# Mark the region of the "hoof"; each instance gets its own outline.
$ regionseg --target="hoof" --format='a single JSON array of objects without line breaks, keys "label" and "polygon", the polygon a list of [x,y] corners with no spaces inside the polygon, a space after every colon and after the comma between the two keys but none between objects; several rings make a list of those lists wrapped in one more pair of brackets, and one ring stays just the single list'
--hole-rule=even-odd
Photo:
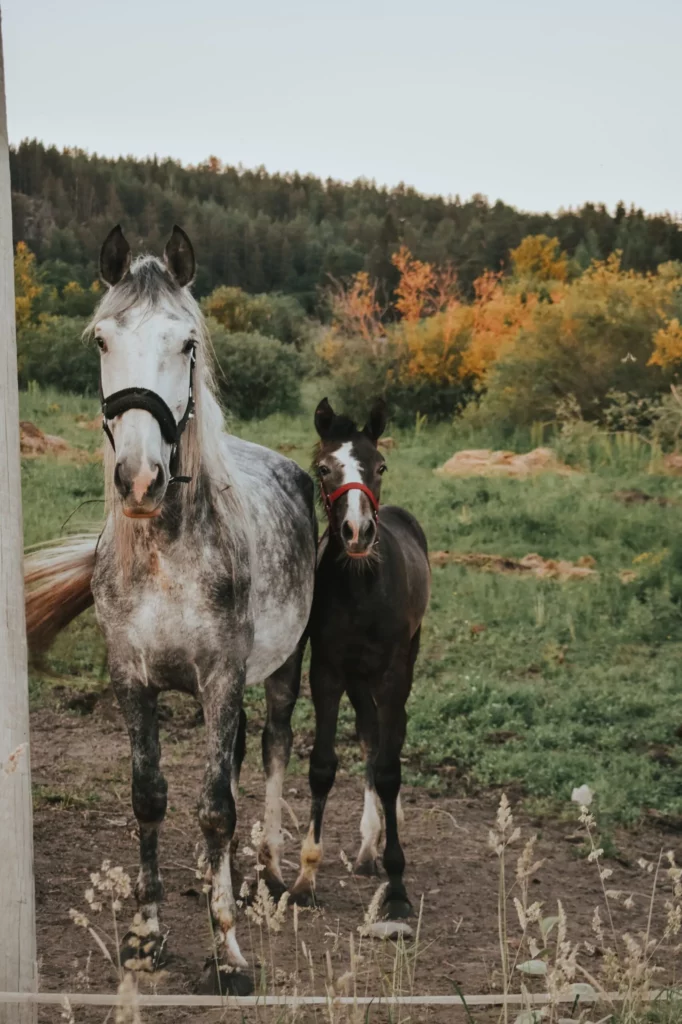
[{"label": "hoof", "polygon": [[284,893],[288,891],[286,886],[281,879],[277,878],[277,877],[265,875],[264,880],[270,895],[275,902],[278,903]]},{"label": "hoof", "polygon": [[408,899],[399,897],[388,897],[381,906],[380,917],[382,921],[401,921],[414,916],[413,908]]},{"label": "hoof", "polygon": [[241,970],[229,967],[223,964],[216,964],[215,959],[210,959],[206,963],[200,979],[196,987],[196,995],[215,995],[247,996],[252,994],[254,990],[254,985],[250,976]]},{"label": "hoof", "polygon": [[289,903],[304,908],[316,909],[321,906],[321,902],[313,889],[303,889],[297,890],[293,889],[290,893]]},{"label": "hoof", "polygon": [[353,869],[353,874],[357,877],[374,878],[380,876],[380,871],[376,859],[372,858],[370,859],[356,862]]},{"label": "hoof", "polygon": [[134,931],[130,931],[124,937],[120,950],[120,960],[123,968],[132,971],[153,973],[167,963],[166,939],[165,935],[155,934],[147,936],[140,936]]},{"label": "hoof", "polygon": [[366,927],[365,932],[371,937],[379,939],[387,939],[395,941],[402,937],[404,941],[413,937],[413,929],[404,921],[378,921]]}]

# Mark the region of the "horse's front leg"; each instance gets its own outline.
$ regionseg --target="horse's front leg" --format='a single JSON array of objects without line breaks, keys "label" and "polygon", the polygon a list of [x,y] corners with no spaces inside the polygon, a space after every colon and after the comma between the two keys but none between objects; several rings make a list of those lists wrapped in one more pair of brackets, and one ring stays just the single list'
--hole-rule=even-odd
[{"label": "horse's front leg", "polygon": [[236,827],[236,807],[234,791],[235,768],[245,673],[243,666],[238,672],[227,674],[206,688],[203,699],[207,746],[207,762],[198,815],[205,842],[211,883],[210,907],[215,930],[216,954],[207,965],[199,986],[200,993],[246,995],[254,989],[248,972],[249,966],[241,952],[236,937],[236,904],[233,892],[231,872],[231,849]]},{"label": "horse's front leg", "polygon": [[301,642],[298,648],[282,666],[265,681],[267,716],[262,738],[263,763],[266,774],[266,790],[264,832],[259,851],[259,862],[262,866],[262,876],[274,898],[278,899],[287,890],[281,873],[280,856],[283,841],[281,825],[283,779],[290,758],[293,736],[291,726],[291,718],[300,690],[301,666],[305,642]]},{"label": "horse's front leg", "polygon": [[140,866],[135,892],[139,912],[131,928],[124,938],[121,950],[121,965],[152,971],[159,965],[165,940],[161,933],[159,921],[159,905],[163,898],[163,888],[158,862],[158,835],[165,814],[167,802],[167,783],[160,769],[160,754],[157,692],[139,682],[121,681],[112,673],[113,684],[129,733],[132,757],[132,803],[139,830]]}]

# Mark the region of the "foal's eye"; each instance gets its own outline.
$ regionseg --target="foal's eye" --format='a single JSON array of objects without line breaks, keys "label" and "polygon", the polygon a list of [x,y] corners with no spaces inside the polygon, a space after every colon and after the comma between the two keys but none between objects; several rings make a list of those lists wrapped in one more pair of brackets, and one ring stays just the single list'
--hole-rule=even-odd
[{"label": "foal's eye", "polygon": [[329,475],[331,471],[328,467],[324,465],[320,465],[318,468],[318,475],[321,477],[325,477]]},{"label": "foal's eye", "polygon": [[379,475],[383,475],[388,470],[388,466],[384,463],[381,463],[378,467],[377,471]]}]

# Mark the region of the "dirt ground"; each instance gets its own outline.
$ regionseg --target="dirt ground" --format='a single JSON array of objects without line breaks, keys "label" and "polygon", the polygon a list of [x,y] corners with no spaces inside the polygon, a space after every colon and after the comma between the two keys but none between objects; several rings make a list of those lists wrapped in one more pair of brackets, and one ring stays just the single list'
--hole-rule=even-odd
[{"label": "dirt ground", "polygon": [[[360,938],[357,930],[377,882],[350,878],[341,860],[341,850],[352,858],[357,851],[362,800],[361,779],[352,776],[342,767],[327,808],[325,860],[319,875],[320,910],[300,913],[298,953],[290,912],[280,935],[260,937],[258,930],[241,916],[238,940],[250,964],[261,956],[276,968],[280,991],[291,991],[298,965],[299,990],[324,994],[328,960],[336,980],[348,970],[350,935],[364,959],[358,971],[357,994],[379,993],[389,987],[437,994],[500,992],[497,902],[499,862],[488,847],[488,831],[494,820],[500,793],[465,793],[436,798],[420,788],[403,789],[405,821],[402,837],[407,860],[406,883],[415,908],[423,897],[423,913],[414,981],[390,981],[397,961],[395,944]],[[35,865],[41,989],[48,991],[114,991],[115,973],[86,931],[70,923],[69,908],[86,911],[84,892],[105,858],[136,877],[137,847],[129,796],[129,747],[118,711],[109,696],[96,702],[72,696],[65,690],[61,707],[39,710],[32,716],[32,767],[35,792]],[[169,811],[162,835],[161,862],[166,888],[163,923],[168,930],[169,961],[164,972],[145,986],[151,991],[192,993],[208,953],[210,939],[205,897],[195,876],[196,846],[200,834],[193,815],[202,771],[204,735],[191,704],[180,698],[172,701],[164,723],[164,769],[169,782]],[[545,902],[544,914],[554,914],[557,899],[563,900],[572,941],[591,940],[593,907],[603,905],[597,871],[580,853],[575,823],[554,824],[517,815],[523,839],[538,833],[537,856],[545,860],[531,884],[531,899]],[[648,828],[614,834],[609,887],[636,892],[634,910],[616,910],[615,927],[635,933],[647,923],[649,881],[635,864],[639,858],[655,859],[661,849],[673,849],[682,862],[682,839],[676,831]],[[307,823],[308,794],[305,774],[290,774],[285,784],[287,837],[284,865],[287,879],[295,879],[299,841]],[[243,793],[238,810],[242,845],[248,844],[251,825],[262,817],[263,780],[256,768],[260,740],[257,722],[249,729],[249,754],[242,778]],[[144,1022],[217,1021],[219,1011],[183,1010],[144,1011]],[[418,1021],[464,1020],[463,1011],[417,1009],[391,1019]],[[77,1024],[105,1020],[107,1010],[76,1008]],[[236,1020],[285,1020],[275,1013],[246,1016],[232,1010],[226,1017]],[[58,1008],[43,1008],[39,1021],[61,1021]],[[330,1020],[325,1011],[305,1011],[297,1020]],[[582,956],[591,971],[599,973],[599,953]],[[510,926],[512,957],[518,928],[512,908]],[[390,1019],[377,1010],[358,1019],[377,1022]],[[125,930],[133,909],[130,905],[121,912],[119,926]],[[666,962],[661,981],[673,981],[674,963]],[[240,866],[253,874],[253,858],[242,853]],[[314,972],[305,963],[301,939],[311,952]],[[521,841],[514,846],[509,870],[512,878]],[[497,1019],[497,1014],[473,1012],[477,1020]],[[101,919],[106,931],[112,932],[111,917]]]}]

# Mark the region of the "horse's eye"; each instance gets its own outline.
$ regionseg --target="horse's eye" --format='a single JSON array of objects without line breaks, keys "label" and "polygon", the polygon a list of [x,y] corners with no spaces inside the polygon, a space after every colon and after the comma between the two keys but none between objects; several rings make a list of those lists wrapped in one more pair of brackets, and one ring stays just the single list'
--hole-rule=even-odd
[{"label": "horse's eye", "polygon": [[388,466],[384,463],[381,463],[376,471],[380,474],[378,475],[383,475],[388,470]]},{"label": "horse's eye", "polygon": [[101,352],[106,352],[107,349],[106,344],[103,338],[97,336],[96,341],[96,342]]},{"label": "horse's eye", "polygon": [[320,465],[318,468],[318,475],[321,477],[325,477],[329,475],[331,471],[328,467],[324,465]]},{"label": "horse's eye", "polygon": [[196,346],[196,342],[192,339],[188,339],[185,343],[183,347],[183,354],[189,354],[194,350]]}]

